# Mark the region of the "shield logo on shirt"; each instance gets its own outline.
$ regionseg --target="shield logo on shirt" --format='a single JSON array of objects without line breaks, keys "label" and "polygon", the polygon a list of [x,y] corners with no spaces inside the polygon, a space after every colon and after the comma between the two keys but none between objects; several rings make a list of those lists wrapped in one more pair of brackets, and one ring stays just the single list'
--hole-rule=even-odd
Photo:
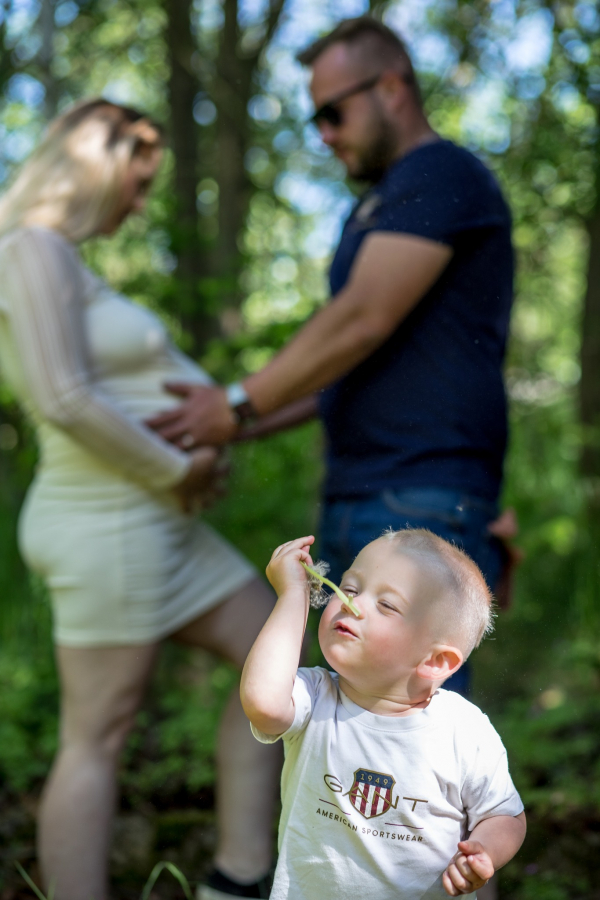
[{"label": "shield logo on shirt", "polygon": [[349,793],[350,802],[361,815],[367,819],[379,816],[387,812],[391,807],[396,808],[398,800],[393,804],[393,789],[396,781],[391,775],[360,768],[354,772],[354,781]]}]

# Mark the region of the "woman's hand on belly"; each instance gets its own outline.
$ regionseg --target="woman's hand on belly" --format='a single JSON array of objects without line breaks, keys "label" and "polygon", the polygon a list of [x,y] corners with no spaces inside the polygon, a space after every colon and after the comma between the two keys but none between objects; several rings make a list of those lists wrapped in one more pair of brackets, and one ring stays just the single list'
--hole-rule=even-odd
[{"label": "woman's hand on belly", "polygon": [[179,501],[183,512],[191,513],[199,506],[206,507],[225,492],[225,480],[229,472],[229,466],[222,453],[213,447],[202,447],[191,453],[192,464],[185,477],[173,490]]}]

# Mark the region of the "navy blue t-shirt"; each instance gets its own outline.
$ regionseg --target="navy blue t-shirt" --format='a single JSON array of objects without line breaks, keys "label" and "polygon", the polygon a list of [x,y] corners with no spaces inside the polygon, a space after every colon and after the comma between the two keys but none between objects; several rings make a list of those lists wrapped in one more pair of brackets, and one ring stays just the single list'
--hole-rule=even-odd
[{"label": "navy blue t-shirt", "polygon": [[324,492],[328,498],[350,497],[407,487],[449,487],[492,500],[498,497],[507,438],[506,403],[502,372],[512,297],[513,267],[509,210],[490,171],[470,152],[442,139],[415,149],[388,168],[382,180],[365,194],[348,219],[329,273],[332,298],[345,286],[362,241],[370,232],[394,232],[420,236],[453,247],[453,257],[439,279],[383,345],[364,362],[320,394],[320,408],[328,440],[328,468]]}]

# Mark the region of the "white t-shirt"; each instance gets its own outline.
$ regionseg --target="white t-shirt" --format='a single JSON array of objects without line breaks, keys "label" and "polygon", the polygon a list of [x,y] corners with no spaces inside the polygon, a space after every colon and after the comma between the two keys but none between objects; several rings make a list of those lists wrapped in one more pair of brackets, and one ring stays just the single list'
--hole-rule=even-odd
[{"label": "white t-shirt", "polygon": [[[446,898],[441,876],[457,850],[457,844],[483,819],[498,815],[518,816],[524,807],[510,777],[505,748],[486,715],[458,694],[440,689],[425,710],[407,717],[379,716],[360,708],[339,690],[337,675],[322,668],[299,669],[294,687],[295,719],[283,737],[286,757],[282,777],[282,811],[279,835],[279,857],[271,900],[366,900],[412,900]],[[266,744],[279,739],[252,729],[256,737]]]}]

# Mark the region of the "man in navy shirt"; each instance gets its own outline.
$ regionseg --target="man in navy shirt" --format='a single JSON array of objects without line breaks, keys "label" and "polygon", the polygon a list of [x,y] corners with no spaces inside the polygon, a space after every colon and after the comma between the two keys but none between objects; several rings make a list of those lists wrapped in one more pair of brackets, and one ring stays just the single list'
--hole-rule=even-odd
[{"label": "man in navy shirt", "polygon": [[332,303],[317,313],[263,370],[224,390],[179,385],[174,388],[186,400],[178,410],[160,416],[151,423],[166,437],[185,447],[229,441],[249,414],[266,418],[254,433],[296,422],[315,411],[315,395],[327,435],[327,468],[320,554],[332,564],[332,576],[337,579],[362,547],[388,527],[424,526],[462,546],[478,563],[493,588],[500,573],[502,548],[487,528],[496,516],[507,436],[506,405],[502,372],[512,296],[513,263],[509,212],[492,174],[473,154],[441,138],[429,127],[410,60],[397,35],[371,18],[347,20],[299,56],[312,70],[311,90],[316,109],[314,120],[324,141],[344,163],[351,177],[372,185],[357,204],[345,226],[330,272]]}]

